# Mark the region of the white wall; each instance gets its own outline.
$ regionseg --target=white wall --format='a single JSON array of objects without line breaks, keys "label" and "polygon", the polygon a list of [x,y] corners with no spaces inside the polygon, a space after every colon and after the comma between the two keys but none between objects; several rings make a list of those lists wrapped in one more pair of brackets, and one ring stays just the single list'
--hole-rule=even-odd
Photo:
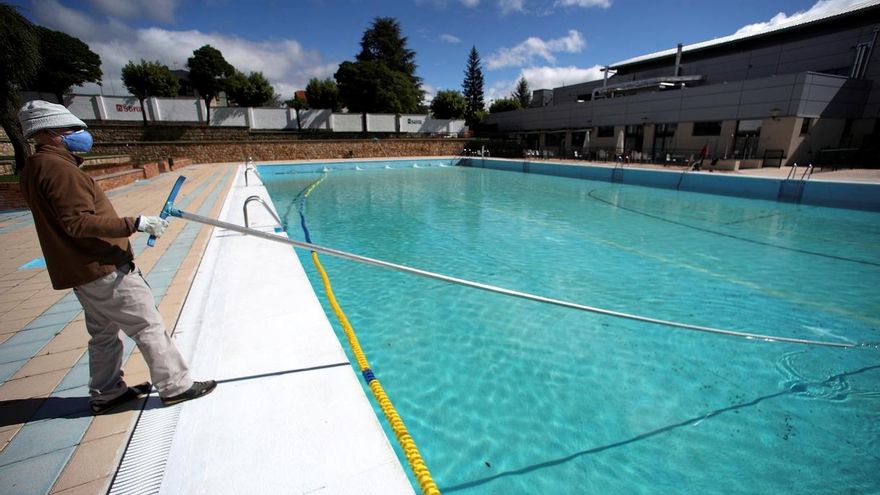
[{"label": "white wall", "polygon": [[366,124],[367,128],[367,131],[374,132],[396,132],[396,115],[390,114],[367,114]]},{"label": "white wall", "polygon": [[253,118],[249,125],[253,129],[276,129],[297,130],[298,126],[294,109],[276,108],[252,108],[251,113]]},{"label": "white wall", "polygon": [[454,121],[447,119],[433,119],[430,115],[404,114],[399,117],[400,125],[400,132],[407,133],[438,134],[445,134],[456,133],[459,131],[450,131],[450,124],[453,122],[460,122],[463,129],[464,121]]},{"label": "white wall", "polygon": [[319,110],[312,109],[308,110],[300,110],[300,123],[302,129],[330,129],[330,123],[332,115],[332,110],[328,109]]},{"label": "white wall", "polygon": [[82,120],[99,120],[100,117],[97,106],[98,103],[95,98],[85,96],[75,95],[71,100],[69,105],[67,107],[71,112]]},{"label": "white wall", "polygon": [[[192,98],[146,98],[143,109],[136,97],[108,97],[97,95],[71,95],[67,100],[70,111],[82,119],[93,121],[142,121],[145,111],[148,121],[167,122],[189,122],[204,123],[206,112],[203,100]],[[295,130],[299,128],[295,109],[271,108],[248,108],[219,106],[211,108],[211,125],[244,127],[267,130]],[[427,134],[459,134],[466,127],[463,120],[434,119],[430,115],[408,114],[397,116],[393,114],[367,114],[366,121],[367,132],[397,132]],[[339,132],[364,132],[361,113],[334,113],[329,109],[311,109],[299,111],[301,129],[328,130]],[[38,99],[54,100],[54,96],[35,93],[23,94],[23,101]]]},{"label": "white wall", "polygon": [[205,113],[203,100],[159,98],[150,98],[151,102],[150,107],[157,109],[158,114],[155,120],[159,121],[178,122],[203,122]]},{"label": "white wall", "polygon": [[249,123],[247,119],[248,109],[239,107],[212,107],[210,115],[211,125],[216,126],[232,126],[247,127]]},{"label": "white wall", "polygon": [[[107,97],[95,96],[99,103],[102,103],[103,113],[106,117],[106,120],[125,121],[143,121],[143,115],[144,110],[141,106],[140,101],[135,97]],[[148,121],[150,116],[148,115]]]},{"label": "white wall", "polygon": [[334,132],[363,132],[363,125],[362,114],[358,113],[354,114],[333,113],[331,121],[331,127]]}]

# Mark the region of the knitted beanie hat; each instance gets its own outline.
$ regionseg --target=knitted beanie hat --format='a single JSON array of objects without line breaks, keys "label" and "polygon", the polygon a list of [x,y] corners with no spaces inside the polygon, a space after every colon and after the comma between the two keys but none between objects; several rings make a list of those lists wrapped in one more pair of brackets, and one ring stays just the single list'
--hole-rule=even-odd
[{"label": "knitted beanie hat", "polygon": [[44,129],[74,128],[87,128],[86,124],[74,115],[65,106],[40,100],[34,100],[26,103],[21,109],[19,114],[19,118],[25,138],[29,138],[35,133]]}]

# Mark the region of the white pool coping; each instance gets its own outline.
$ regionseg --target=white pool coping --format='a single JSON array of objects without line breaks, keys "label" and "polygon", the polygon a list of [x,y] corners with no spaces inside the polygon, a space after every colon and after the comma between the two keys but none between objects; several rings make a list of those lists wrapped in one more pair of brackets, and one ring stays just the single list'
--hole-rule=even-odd
[{"label": "white pool coping", "polygon": [[[161,481],[161,493],[200,493],[223,494],[258,493],[307,493],[412,494],[413,490],[336,336],[292,247],[215,227],[175,329],[175,336],[182,351],[189,358],[195,379],[215,378],[220,384],[208,397],[181,404]],[[244,226],[242,207],[246,198],[256,194],[274,208],[268,193],[253,173],[249,174],[249,186],[245,187],[243,167],[239,167],[219,219]],[[273,233],[274,220],[262,206],[252,203],[248,210],[251,228]],[[171,408],[145,409],[141,421]]]}]

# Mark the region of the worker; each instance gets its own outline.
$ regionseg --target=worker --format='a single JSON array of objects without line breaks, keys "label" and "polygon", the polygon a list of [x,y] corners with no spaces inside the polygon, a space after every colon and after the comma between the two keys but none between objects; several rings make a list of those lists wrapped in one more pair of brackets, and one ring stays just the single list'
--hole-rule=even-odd
[{"label": "worker", "polygon": [[[90,151],[93,139],[86,124],[62,105],[34,99],[20,109],[19,118],[24,137],[36,141],[36,153],[29,157],[20,175],[21,192],[32,213],[39,240],[53,288],[59,291],[72,288],[84,310],[86,327],[90,337],[88,344],[90,407],[94,414],[104,414],[125,403],[144,396],[154,385],[164,405],[169,405],[201,397],[215,390],[216,381],[194,381],[185,360],[168,334],[150,288],[136,264],[128,237],[139,231],[160,237],[169,225],[166,220],[155,216],[119,217],[105,194],[92,178],[79,169],[84,159],[72,153]],[[148,366],[152,382],[129,387],[123,377],[123,345],[119,330],[135,341]]]}]

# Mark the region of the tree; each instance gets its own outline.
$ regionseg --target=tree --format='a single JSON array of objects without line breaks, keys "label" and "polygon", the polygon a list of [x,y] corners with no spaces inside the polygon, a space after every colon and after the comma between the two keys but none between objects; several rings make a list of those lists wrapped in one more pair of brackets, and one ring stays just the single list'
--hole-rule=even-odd
[{"label": "tree", "polygon": [[275,95],[273,87],[261,72],[252,72],[247,76],[238,71],[234,71],[226,80],[226,89],[227,97],[237,105],[241,107],[254,107],[267,106],[271,104],[275,101]]},{"label": "tree", "polygon": [[472,125],[478,122],[477,116],[484,110],[484,80],[482,72],[480,57],[475,47],[473,45],[468,58],[467,66],[463,83],[463,94],[466,101],[465,118],[467,125]]},{"label": "tree", "polygon": [[491,113],[498,113],[522,109],[521,105],[520,100],[515,97],[509,98],[503,98],[495,100],[491,105],[489,111]]},{"label": "tree", "polygon": [[26,158],[30,155],[30,149],[23,135],[18,119],[18,111],[21,105],[19,91],[29,83],[36,74],[40,66],[39,42],[32,24],[26,19],[12,6],[0,4],[0,71],[3,75],[0,79],[0,123],[10,140],[15,153],[15,174],[19,173],[24,166]]},{"label": "tree", "polygon": [[346,61],[342,63],[334,76],[338,85],[339,94],[343,104],[353,111],[385,113],[410,113],[418,110],[423,96],[421,88],[421,78],[416,76],[415,52],[406,47],[407,38],[401,36],[400,27],[395,18],[374,18],[371,28],[364,32],[361,43],[361,51],[354,62]]},{"label": "tree", "polygon": [[461,119],[464,115],[466,105],[466,101],[460,92],[453,90],[442,90],[437,92],[432,102],[430,107],[434,117],[441,119]]},{"label": "tree", "polygon": [[100,84],[102,79],[101,60],[99,56],[89,49],[88,45],[76,38],[59,31],[56,31],[39,26],[34,26],[39,40],[39,47],[42,60],[41,66],[30,88],[42,92],[53,93],[59,103],[64,103],[63,97],[71,88],[89,82]]},{"label": "tree", "polygon": [[512,98],[518,100],[520,104],[520,108],[526,108],[529,106],[531,99],[531,95],[528,84],[524,77],[521,77],[517,84],[514,92]]},{"label": "tree", "polygon": [[187,60],[187,66],[190,71],[190,80],[194,88],[204,100],[207,112],[206,121],[210,126],[210,102],[226,87],[226,78],[232,75],[235,70],[224,58],[221,52],[209,45],[205,45],[193,51],[193,56]]},{"label": "tree", "polygon": [[148,125],[144,100],[148,97],[172,97],[176,95],[179,88],[179,80],[173,75],[168,67],[158,61],[148,62],[142,59],[137,65],[130,60],[122,69],[121,73],[123,82],[130,93],[138,98],[141,105],[144,126]]},{"label": "tree", "polygon": [[350,111],[357,112],[380,113],[411,113],[417,111],[421,97],[421,90],[417,92],[406,75],[401,72],[392,70],[384,64],[376,62],[343,62],[339,67],[335,75],[338,84],[340,97]]},{"label": "tree", "polygon": [[329,78],[322,80],[313,77],[308,83],[305,90],[308,107],[318,109],[330,109],[338,112],[341,108],[339,89],[335,81]]}]

